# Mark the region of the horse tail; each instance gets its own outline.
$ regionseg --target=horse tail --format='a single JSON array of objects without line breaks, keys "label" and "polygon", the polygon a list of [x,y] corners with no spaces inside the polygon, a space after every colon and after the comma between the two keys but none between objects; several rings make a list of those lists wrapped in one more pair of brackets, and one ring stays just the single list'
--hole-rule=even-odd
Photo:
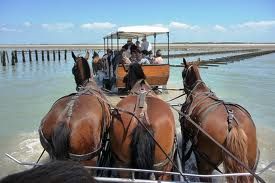
[{"label": "horse tail", "polygon": [[52,138],[53,149],[53,153],[56,159],[59,160],[64,160],[68,158],[69,156],[68,152],[69,150],[70,128],[69,130],[69,128],[66,123],[67,122],[59,122],[57,125],[57,127],[55,127]]},{"label": "horse tail", "polygon": [[[247,136],[242,128],[241,129],[239,125],[234,125],[227,136],[225,144],[225,148],[231,152],[231,153],[248,167],[247,151],[248,147],[247,140]],[[223,161],[224,168],[226,173],[239,173],[246,172],[246,169],[242,166],[236,161],[230,157],[227,153],[223,152],[224,154],[224,163]],[[236,179],[238,183],[244,183],[249,182],[249,180],[248,176],[238,176]],[[230,182],[235,182],[233,177],[227,177],[227,181]]]},{"label": "horse tail", "polygon": [[[133,168],[142,169],[153,169],[154,160],[155,144],[154,140],[153,139],[150,134],[154,135],[153,129],[152,129],[151,125],[147,125],[149,124],[144,116],[141,121],[146,127],[149,130],[147,130],[140,124],[138,124],[132,133],[132,140],[130,145],[131,149],[131,160],[132,166]],[[137,173],[135,177],[143,179],[148,179],[150,175],[151,174],[145,173]]]}]

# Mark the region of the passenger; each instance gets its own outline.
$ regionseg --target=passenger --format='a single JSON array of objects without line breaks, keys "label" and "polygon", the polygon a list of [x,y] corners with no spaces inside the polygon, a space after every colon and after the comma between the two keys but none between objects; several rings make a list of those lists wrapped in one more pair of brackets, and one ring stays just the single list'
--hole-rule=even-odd
[{"label": "passenger", "polygon": [[138,50],[142,51],[141,48],[140,42],[138,41],[136,41],[136,44],[135,44]]},{"label": "passenger", "polygon": [[126,64],[130,64],[131,62],[131,61],[127,56],[127,51],[124,51],[122,54],[122,61],[121,59],[122,62],[120,63]]},{"label": "passenger", "polygon": [[103,67],[103,63],[101,59],[99,57],[98,53],[94,51],[94,53],[92,57],[93,60],[92,61],[93,74],[96,75],[98,74],[98,71],[102,71]]},{"label": "passenger", "polygon": [[150,64],[150,61],[148,55],[149,55],[148,51],[144,50],[142,52],[142,57],[140,61],[137,63],[142,64]]},{"label": "passenger", "polygon": [[127,44],[125,44],[122,48],[124,53],[125,51],[125,54],[124,55],[128,58],[132,57],[131,56],[131,54],[130,47],[132,47]]},{"label": "passenger", "polygon": [[137,49],[133,49],[131,53],[131,58],[130,59],[132,63],[138,63],[142,58],[141,52]]},{"label": "passenger", "polygon": [[153,64],[164,64],[164,63],[161,52],[162,51],[158,50],[157,49],[156,56],[153,60]]},{"label": "passenger", "polygon": [[145,36],[143,39],[142,37],[141,50],[141,51],[145,50],[149,51],[148,52],[152,50],[152,46],[147,40]]},{"label": "passenger", "polygon": [[131,38],[130,37],[127,41],[127,43],[122,47],[126,48],[127,53],[126,51],[127,54],[126,55],[129,59],[131,56],[131,48],[134,44],[135,47],[135,44],[133,43]]}]

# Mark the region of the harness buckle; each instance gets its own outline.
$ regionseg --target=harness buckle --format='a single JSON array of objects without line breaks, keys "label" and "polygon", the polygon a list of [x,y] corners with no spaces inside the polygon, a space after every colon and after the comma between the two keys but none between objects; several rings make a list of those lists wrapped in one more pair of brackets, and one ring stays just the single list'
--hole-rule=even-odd
[{"label": "harness buckle", "polygon": [[229,109],[227,110],[228,114],[228,122],[231,124],[234,118],[233,110]]}]

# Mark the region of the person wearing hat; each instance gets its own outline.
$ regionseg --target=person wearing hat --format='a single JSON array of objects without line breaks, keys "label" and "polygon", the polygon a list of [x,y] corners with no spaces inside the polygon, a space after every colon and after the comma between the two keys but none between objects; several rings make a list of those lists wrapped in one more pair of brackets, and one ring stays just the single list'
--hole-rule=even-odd
[{"label": "person wearing hat", "polygon": [[152,50],[152,46],[147,40],[145,36],[143,39],[142,37],[141,50],[141,51],[145,50],[149,51],[148,52]]}]

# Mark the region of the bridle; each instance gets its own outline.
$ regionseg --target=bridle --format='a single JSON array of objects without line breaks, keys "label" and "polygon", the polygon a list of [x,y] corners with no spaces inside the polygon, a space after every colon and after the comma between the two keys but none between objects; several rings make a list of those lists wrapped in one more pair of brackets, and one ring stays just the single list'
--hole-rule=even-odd
[{"label": "bridle", "polygon": [[191,86],[187,84],[186,79],[188,75],[189,74],[191,69],[193,66],[194,65],[190,65],[189,67],[188,65],[188,68],[185,67],[182,73],[183,82],[184,88],[184,90],[188,97],[194,90],[195,90],[198,85],[202,83],[204,84],[204,82],[200,79],[193,83]]}]

